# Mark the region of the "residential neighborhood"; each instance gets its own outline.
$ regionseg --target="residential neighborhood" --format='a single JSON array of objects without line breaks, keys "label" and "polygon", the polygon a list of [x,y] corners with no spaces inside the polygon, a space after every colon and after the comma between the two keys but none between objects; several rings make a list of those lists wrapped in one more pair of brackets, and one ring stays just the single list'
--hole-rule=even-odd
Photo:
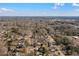
[{"label": "residential neighborhood", "polygon": [[[2,20],[0,20],[0,56],[75,56],[79,55],[79,27],[78,29],[79,25],[79,21],[77,20],[74,21],[71,19],[67,21],[66,21],[62,18],[64,20],[60,20],[60,17],[59,20],[55,20],[49,17],[45,18],[40,17],[36,18],[35,17],[29,18],[29,21],[27,17],[8,17],[8,20],[6,20],[6,17],[0,17],[4,19]],[[49,20],[44,20],[46,19],[47,19]],[[22,20],[25,19],[27,20]],[[36,19],[38,20],[33,20]],[[41,20],[42,18],[43,20]],[[20,19],[21,18],[23,19]]]}]

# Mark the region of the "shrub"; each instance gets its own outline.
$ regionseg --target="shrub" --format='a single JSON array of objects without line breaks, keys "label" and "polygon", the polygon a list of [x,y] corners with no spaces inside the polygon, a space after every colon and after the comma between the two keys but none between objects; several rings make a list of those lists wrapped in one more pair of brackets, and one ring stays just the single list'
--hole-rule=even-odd
[{"label": "shrub", "polygon": [[61,42],[63,45],[67,45],[71,43],[70,42],[68,38],[67,37],[63,37],[65,38],[62,38]]}]

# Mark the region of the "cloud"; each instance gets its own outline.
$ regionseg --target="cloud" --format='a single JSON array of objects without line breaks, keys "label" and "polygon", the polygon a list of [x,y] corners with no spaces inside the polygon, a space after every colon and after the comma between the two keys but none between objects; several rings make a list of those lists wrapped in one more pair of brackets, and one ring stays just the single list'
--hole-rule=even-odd
[{"label": "cloud", "polygon": [[64,6],[64,3],[55,3],[53,9],[58,9],[56,8],[60,7]]},{"label": "cloud", "polygon": [[57,3],[54,5],[60,6],[64,6],[64,3]]},{"label": "cloud", "polygon": [[74,3],[71,5],[75,6],[79,6],[79,4],[78,3]]},{"label": "cloud", "polygon": [[6,8],[0,8],[0,13],[8,13],[15,12],[15,10]]}]

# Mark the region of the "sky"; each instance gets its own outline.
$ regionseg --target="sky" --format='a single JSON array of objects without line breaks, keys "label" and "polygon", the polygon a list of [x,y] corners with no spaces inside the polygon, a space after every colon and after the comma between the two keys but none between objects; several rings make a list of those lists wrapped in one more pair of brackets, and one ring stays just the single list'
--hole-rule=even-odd
[{"label": "sky", "polygon": [[79,3],[0,3],[0,16],[79,16]]}]

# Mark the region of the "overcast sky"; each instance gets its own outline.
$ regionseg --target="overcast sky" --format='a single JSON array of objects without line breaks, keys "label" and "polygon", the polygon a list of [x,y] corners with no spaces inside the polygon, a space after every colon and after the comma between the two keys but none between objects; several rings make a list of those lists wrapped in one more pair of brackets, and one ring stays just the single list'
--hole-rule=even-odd
[{"label": "overcast sky", "polygon": [[0,3],[0,16],[79,16],[79,4],[73,3]]}]

